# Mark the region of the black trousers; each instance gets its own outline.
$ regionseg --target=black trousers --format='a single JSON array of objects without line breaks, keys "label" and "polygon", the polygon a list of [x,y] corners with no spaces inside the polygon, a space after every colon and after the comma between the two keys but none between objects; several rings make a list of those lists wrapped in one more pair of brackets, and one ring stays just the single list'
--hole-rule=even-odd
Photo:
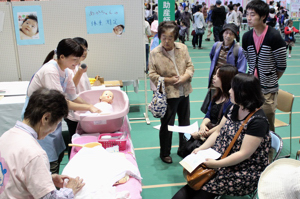
[{"label": "black trousers", "polygon": [[[172,136],[173,132],[168,131],[168,125],[174,125],[176,113],[178,116],[178,120],[179,126],[185,126],[190,125],[190,105],[189,96],[185,97],[186,96],[181,96],[183,97],[167,99],[167,104],[168,102],[166,113],[164,117],[160,119],[161,121],[161,127],[159,132],[160,142],[160,156],[163,157],[169,156],[171,151],[172,141]],[[184,138],[184,134],[180,133],[179,134],[179,146],[178,150],[180,151],[180,150],[184,145],[186,143],[186,139]]]},{"label": "black trousers", "polygon": [[173,199],[213,199],[218,195],[204,191],[201,189],[197,191],[196,191],[189,187],[189,185],[186,185],[180,189],[172,198]]},{"label": "black trousers", "polygon": [[[69,135],[68,143],[71,143],[72,136],[76,133],[77,126],[78,122],[73,121],[66,118],[64,118],[65,122],[66,122],[68,127]],[[72,147],[67,146],[68,148],[68,156],[70,159],[70,155]]]},{"label": "black trousers", "polygon": [[60,163],[61,163],[64,156],[64,151],[59,155],[58,160],[54,161],[55,162],[50,162],[50,170],[51,174],[59,174]]},{"label": "black trousers", "polygon": [[[192,44],[194,48],[196,44],[197,45],[199,46],[197,47],[201,47],[202,46],[202,42],[203,34],[197,34],[199,35],[195,34],[193,37]],[[199,39],[199,45],[198,42],[198,37]]]},{"label": "black trousers", "polygon": [[223,37],[220,37],[220,32],[222,31],[223,27],[224,26],[213,26],[213,32],[215,40],[215,42],[219,41],[223,41]]}]

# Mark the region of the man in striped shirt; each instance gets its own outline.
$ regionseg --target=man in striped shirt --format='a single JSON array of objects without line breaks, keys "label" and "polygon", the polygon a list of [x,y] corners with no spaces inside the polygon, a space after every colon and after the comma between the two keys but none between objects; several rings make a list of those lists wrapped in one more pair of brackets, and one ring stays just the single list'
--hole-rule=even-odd
[{"label": "man in striped shirt", "polygon": [[275,119],[275,112],[277,105],[278,86],[278,81],[286,69],[286,58],[285,43],[278,31],[266,24],[266,20],[269,13],[269,6],[264,2],[260,0],[253,0],[247,4],[246,8],[247,12],[247,21],[249,26],[254,28],[243,35],[242,47],[249,66],[248,71],[249,73],[255,75],[260,80],[260,84],[266,101],[262,107],[269,121],[270,126],[270,130],[275,131],[274,123]]}]

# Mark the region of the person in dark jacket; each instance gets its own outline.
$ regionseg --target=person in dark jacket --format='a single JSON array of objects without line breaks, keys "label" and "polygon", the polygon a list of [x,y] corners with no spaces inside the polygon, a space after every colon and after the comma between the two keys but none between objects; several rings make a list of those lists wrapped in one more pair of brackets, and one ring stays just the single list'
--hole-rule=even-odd
[{"label": "person in dark jacket", "polygon": [[187,36],[185,37],[187,38],[186,41],[189,41],[189,33],[190,25],[190,21],[192,21],[192,16],[190,12],[188,12],[189,8],[187,7],[185,7],[185,9],[183,13],[181,15],[181,21],[184,21],[186,23],[187,27],[186,32],[185,32]]},{"label": "person in dark jacket", "polygon": [[216,2],[216,8],[212,11],[212,15],[211,17],[213,24],[213,32],[215,40],[215,42],[220,41],[220,39],[222,39],[219,35],[223,28],[224,22],[226,18],[225,8],[223,7],[221,7],[221,2],[222,1],[218,0]]},{"label": "person in dark jacket", "polygon": [[177,5],[175,2],[175,22],[179,25],[180,25],[180,21],[181,15],[180,10],[179,10]]}]

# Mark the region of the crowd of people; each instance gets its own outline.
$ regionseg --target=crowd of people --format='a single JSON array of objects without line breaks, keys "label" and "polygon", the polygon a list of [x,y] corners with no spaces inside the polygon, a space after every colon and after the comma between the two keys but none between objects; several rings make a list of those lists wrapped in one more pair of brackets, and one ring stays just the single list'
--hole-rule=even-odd
[{"label": "crowd of people", "polygon": [[[155,86],[160,76],[164,78],[166,86],[167,102],[167,113],[161,120],[161,126],[159,134],[160,144],[160,157],[162,161],[169,164],[173,162],[170,155],[172,138],[172,132],[168,131],[167,125],[173,125],[177,113],[179,126],[185,126],[190,124],[190,107],[189,96],[192,91],[191,82],[193,78],[194,67],[185,44],[189,39],[189,30],[191,30],[193,48],[203,49],[202,38],[208,28],[206,41],[210,41],[212,33],[215,41],[209,54],[211,62],[208,79],[207,105],[203,103],[203,110],[206,115],[198,131],[193,133],[189,141],[179,132],[179,146],[177,154],[182,157],[211,147],[222,155],[242,123],[250,113],[254,113],[246,125],[230,153],[225,159],[207,159],[204,163],[207,167],[217,169],[217,175],[207,182],[200,190],[196,191],[187,185],[180,189],[173,197],[174,199],[195,198],[212,198],[222,195],[228,195],[237,196],[250,194],[256,190],[260,175],[269,164],[270,135],[268,131],[275,131],[274,122],[278,91],[278,81],[286,69],[286,50],[289,49],[289,58],[295,41],[294,34],[299,32],[293,25],[293,21],[289,20],[284,29],[285,37],[281,34],[280,29],[275,29],[270,20],[273,16],[277,16],[272,7],[273,1],[270,5],[260,0],[253,0],[246,5],[245,10],[238,4],[226,3],[222,5],[221,1],[217,0],[215,5],[211,5],[209,10],[204,3],[190,4],[188,1],[175,6],[175,22],[161,22],[158,27],[158,37],[162,42],[149,52],[149,78]],[[243,16],[247,21],[248,31],[241,37],[240,32],[244,23]],[[285,17],[287,12],[279,6],[280,18]],[[275,24],[285,25],[278,19]],[[175,41],[179,38],[179,42]]]}]

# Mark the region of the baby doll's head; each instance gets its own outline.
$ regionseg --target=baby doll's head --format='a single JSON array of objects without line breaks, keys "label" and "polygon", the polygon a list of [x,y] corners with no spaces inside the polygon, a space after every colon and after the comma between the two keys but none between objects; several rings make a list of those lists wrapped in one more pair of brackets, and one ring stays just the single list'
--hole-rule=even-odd
[{"label": "baby doll's head", "polygon": [[113,28],[114,33],[117,35],[121,35],[122,34],[125,27],[123,27],[125,26],[121,24],[116,26]]},{"label": "baby doll's head", "polygon": [[36,16],[31,14],[27,16],[24,20],[21,26],[20,31],[21,31],[26,35],[30,37],[34,36],[35,35],[39,32],[38,25],[38,21]]},{"label": "baby doll's head", "polygon": [[111,104],[113,102],[114,94],[110,91],[104,91],[102,95],[101,95],[99,99],[100,99],[100,102],[108,102],[106,103]]}]

